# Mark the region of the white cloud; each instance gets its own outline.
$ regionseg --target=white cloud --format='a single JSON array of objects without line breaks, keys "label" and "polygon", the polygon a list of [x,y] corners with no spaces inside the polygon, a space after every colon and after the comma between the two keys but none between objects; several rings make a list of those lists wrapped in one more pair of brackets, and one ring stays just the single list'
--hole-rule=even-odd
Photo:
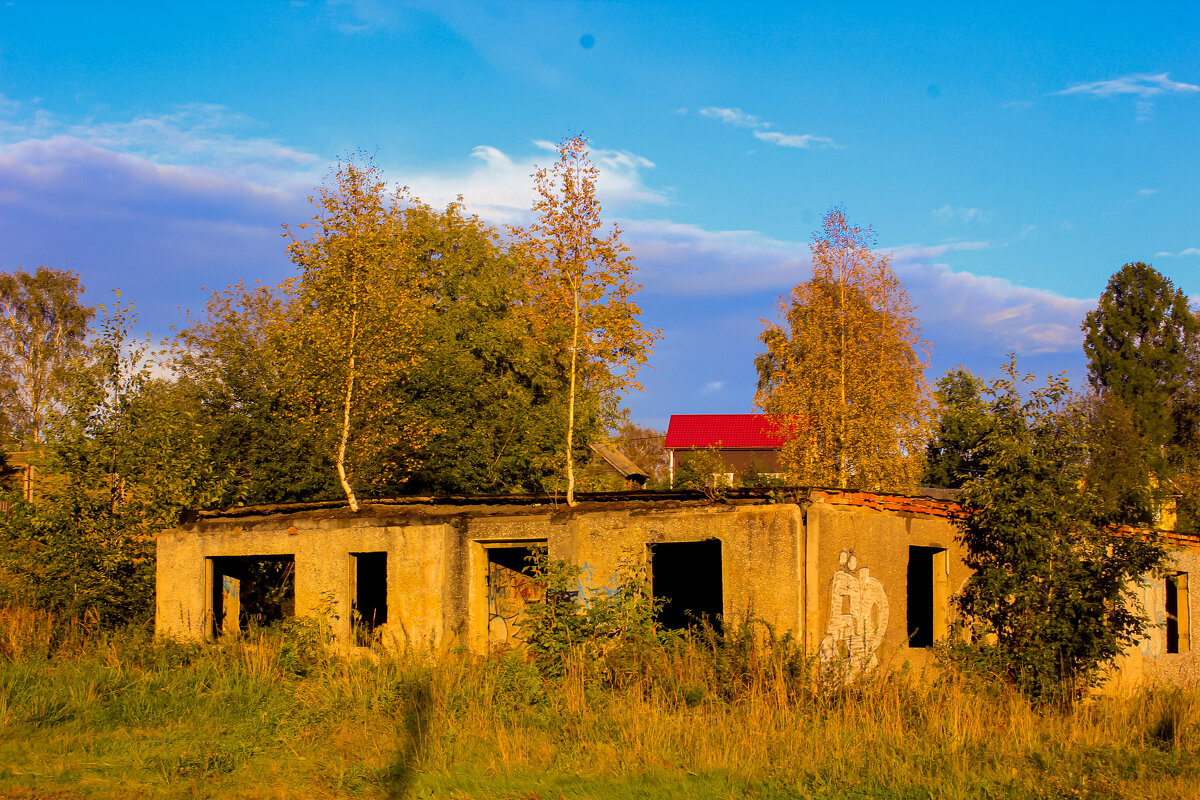
[{"label": "white cloud", "polygon": [[932,211],[931,216],[935,222],[944,225],[955,223],[966,225],[977,224],[985,224],[992,219],[992,212],[970,207],[958,207],[947,204]]},{"label": "white cloud", "polygon": [[738,108],[705,107],[698,112],[703,116],[740,127],[759,128],[769,127],[771,125],[763,121],[758,117],[747,113]]},{"label": "white cloud", "polygon": [[[461,195],[470,210],[495,223],[518,223],[528,218],[534,198],[532,175],[538,166],[549,167],[553,159],[532,154],[518,159],[492,146],[480,144],[471,152],[473,163],[447,170],[423,172],[404,176],[403,181],[420,199],[435,206],[445,205]],[[645,174],[655,166],[652,161],[629,151],[593,147],[588,150],[594,163],[598,168],[597,195],[608,212],[643,205],[664,205],[668,200],[663,192],[651,189],[645,184]],[[534,140],[538,150],[556,152],[558,146],[545,140]]]},{"label": "white cloud", "polygon": [[782,147],[801,149],[810,149],[814,147],[843,149],[830,138],[817,136],[810,134],[791,134],[767,130],[774,125],[738,108],[707,107],[700,110],[700,115],[728,124],[752,129],[754,137],[762,141]]},{"label": "white cloud", "polygon": [[276,140],[250,134],[257,124],[250,118],[219,105],[198,103],[175,106],[169,113],[140,115],[131,120],[72,122],[40,109],[22,119],[9,122],[0,121],[0,145],[64,137],[110,151],[136,155],[158,164],[210,167],[255,182],[267,183],[296,182],[310,186],[319,181],[326,162],[319,156],[284,145]]},{"label": "white cloud", "polygon": [[1079,94],[1088,94],[1103,98],[1125,95],[1131,95],[1145,99],[1168,93],[1187,93],[1200,91],[1200,86],[1169,80],[1169,72],[1158,74],[1134,74],[1110,80],[1076,85],[1056,93],[1060,95]]},{"label": "white cloud", "polygon": [[[926,338],[999,355],[1010,352],[1026,355],[1073,352],[1079,348],[1079,321],[1095,301],[1065,298],[1044,290],[1016,285],[1009,280],[954,270],[943,261],[955,253],[989,248],[989,242],[976,240],[927,245],[910,244],[881,249],[891,254],[893,267],[906,284],[924,326]],[[696,226],[661,220],[622,222],[626,243],[637,260],[640,278],[648,294],[678,297],[675,302],[698,303],[720,298],[730,305],[737,297],[768,293],[781,294],[812,275],[808,243],[775,239],[753,231],[710,231]],[[753,316],[763,316],[761,308]]]},{"label": "white cloud", "polygon": [[1154,194],[1159,191],[1156,189],[1141,189],[1137,191],[1137,196],[1149,196]]},{"label": "white cloud", "polygon": [[1169,258],[1192,256],[1200,256],[1200,248],[1194,247],[1189,247],[1177,253],[1173,253],[1168,251],[1161,251],[1156,253],[1154,257],[1171,257]]},{"label": "white cloud", "polygon": [[780,146],[802,149],[809,149],[814,146],[841,149],[832,139],[825,137],[820,137],[808,134],[800,135],[784,134],[779,132],[755,130],[752,134],[759,140]]},{"label": "white cloud", "polygon": [[712,394],[721,391],[725,386],[725,381],[710,381],[704,385],[701,391],[701,394]]},{"label": "white cloud", "polygon": [[1153,117],[1153,103],[1150,99],[1165,94],[1181,94],[1200,92],[1200,86],[1169,80],[1169,72],[1158,74],[1133,74],[1110,80],[1076,85],[1055,93],[1059,95],[1084,94],[1102,98],[1128,96],[1134,98],[1136,118],[1138,122],[1149,122]]}]

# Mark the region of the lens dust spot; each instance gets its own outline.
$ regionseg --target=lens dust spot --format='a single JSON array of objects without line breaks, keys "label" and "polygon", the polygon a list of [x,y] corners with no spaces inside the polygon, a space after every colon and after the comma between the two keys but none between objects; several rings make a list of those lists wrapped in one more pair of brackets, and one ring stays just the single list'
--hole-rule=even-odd
[{"label": "lens dust spot", "polygon": [[941,92],[940,86],[936,84],[930,84],[926,90],[926,94],[932,99],[939,99]]},{"label": "lens dust spot", "polygon": [[591,49],[595,43],[595,37],[590,34],[586,34],[580,37],[579,42],[580,46],[584,49]]}]

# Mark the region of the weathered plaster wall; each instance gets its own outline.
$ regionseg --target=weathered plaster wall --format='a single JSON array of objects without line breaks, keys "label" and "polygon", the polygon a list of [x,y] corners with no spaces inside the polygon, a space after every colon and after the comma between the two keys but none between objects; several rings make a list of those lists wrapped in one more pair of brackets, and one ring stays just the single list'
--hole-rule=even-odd
[{"label": "weathered plaster wall", "polygon": [[[910,546],[945,549],[944,583],[950,590],[935,599],[940,614],[949,610],[949,593],[956,591],[969,576],[954,538],[955,531],[952,521],[943,517],[903,515],[862,507],[814,502],[808,511],[809,567],[811,586],[807,613],[809,649],[827,657],[846,647],[865,649],[862,666],[868,666],[873,657],[883,663],[924,665],[929,651],[908,646],[908,577]],[[860,636],[863,641],[846,641]]]},{"label": "weathered plaster wall", "polygon": [[[428,645],[461,642],[481,653],[489,648],[488,548],[547,544],[550,558],[572,560],[583,568],[579,586],[587,593],[615,588],[617,568],[624,558],[644,563],[654,544],[720,541],[723,617],[733,623],[750,613],[772,625],[778,633],[793,632],[802,638],[809,652],[830,660],[848,657],[851,667],[921,665],[929,662],[929,649],[909,646],[909,599],[932,606],[933,629],[944,636],[951,618],[950,598],[968,578],[952,519],[958,508],[944,501],[813,491],[805,503],[640,501],[621,504],[592,504],[572,510],[546,505],[467,507],[373,507],[356,516],[343,509],[234,518],[220,515],[162,533],[157,542],[157,629],[160,634],[198,638],[210,633],[212,557],[294,555],[296,614],[328,619],[338,641],[350,642],[350,574],[352,553],[387,552],[388,622],[383,631],[384,642]],[[1178,536],[1173,539],[1174,571],[1188,574],[1188,589],[1181,594],[1179,616],[1188,636],[1177,653],[1167,652],[1167,582],[1157,577],[1139,589],[1155,628],[1122,658],[1112,688],[1149,680],[1196,680],[1200,669],[1190,635],[1191,599],[1200,588],[1200,548],[1197,541]],[[922,593],[910,587],[909,558],[930,559],[928,578],[936,584]]]},{"label": "weathered plaster wall", "polygon": [[192,638],[207,636],[211,626],[212,557],[293,555],[295,560],[295,614],[328,620],[335,637],[348,640],[350,632],[350,554],[357,552],[388,552],[388,634],[415,642],[439,641],[458,620],[463,604],[450,577],[461,572],[453,527],[443,523],[412,525],[379,525],[344,519],[292,519],[285,517],[266,517],[227,523],[204,523],[162,533],[157,540],[156,630],[160,633]]},{"label": "weathered plaster wall", "polygon": [[355,552],[388,552],[388,623],[383,633],[399,641],[432,643],[451,638],[482,652],[488,643],[487,548],[509,545],[547,545],[551,559],[569,559],[583,566],[579,587],[586,592],[616,590],[618,565],[625,559],[645,564],[651,544],[720,540],[724,611],[726,619],[738,619],[752,613],[784,632],[801,628],[803,615],[803,515],[795,504],[742,506],[699,504],[695,506],[574,512],[524,509],[514,513],[435,515],[403,519],[369,519],[340,514],[319,518],[281,515],[197,523],[164,533],[158,539],[157,629],[160,633],[188,637],[204,636],[210,632],[212,557],[294,555],[296,614],[327,618],[339,640],[350,637],[350,559]]}]

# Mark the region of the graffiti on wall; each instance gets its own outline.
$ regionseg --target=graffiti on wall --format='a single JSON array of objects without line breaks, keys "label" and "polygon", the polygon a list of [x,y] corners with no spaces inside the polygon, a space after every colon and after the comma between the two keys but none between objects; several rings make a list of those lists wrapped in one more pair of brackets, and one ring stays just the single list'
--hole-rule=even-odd
[{"label": "graffiti on wall", "polygon": [[874,668],[878,664],[877,651],[886,632],[889,619],[889,605],[882,583],[869,575],[869,568],[859,566],[854,551],[842,550],[839,555],[839,567],[831,581],[830,613],[825,636],[820,645],[820,657],[823,663],[843,665],[850,674]]},{"label": "graffiti on wall", "polygon": [[544,594],[544,587],[519,570],[489,559],[487,579],[488,631],[489,644],[517,643],[526,604],[541,600]]}]

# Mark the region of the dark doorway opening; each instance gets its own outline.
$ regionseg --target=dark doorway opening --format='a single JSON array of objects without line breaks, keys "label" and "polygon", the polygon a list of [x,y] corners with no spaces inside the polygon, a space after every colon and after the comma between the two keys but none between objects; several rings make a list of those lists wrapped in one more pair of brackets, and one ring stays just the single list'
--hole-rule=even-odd
[{"label": "dark doorway opening", "polygon": [[664,629],[681,630],[693,625],[706,623],[719,632],[722,626],[723,596],[721,543],[716,538],[700,542],[662,543],[651,545],[651,580],[654,597],[664,602],[657,621]]},{"label": "dark doorway opening", "polygon": [[932,547],[910,546],[907,573],[907,633],[910,648],[926,648],[932,646],[935,640],[934,613],[935,558],[944,549]]},{"label": "dark doorway opening", "polygon": [[364,553],[351,553],[351,578],[352,624],[356,644],[367,647],[374,639],[376,629],[388,621],[387,589],[387,552],[368,552]]},{"label": "dark doorway opening", "polygon": [[213,635],[247,630],[252,626],[265,626],[295,616],[294,584],[294,556],[290,555],[268,556],[212,557],[212,582]]}]

